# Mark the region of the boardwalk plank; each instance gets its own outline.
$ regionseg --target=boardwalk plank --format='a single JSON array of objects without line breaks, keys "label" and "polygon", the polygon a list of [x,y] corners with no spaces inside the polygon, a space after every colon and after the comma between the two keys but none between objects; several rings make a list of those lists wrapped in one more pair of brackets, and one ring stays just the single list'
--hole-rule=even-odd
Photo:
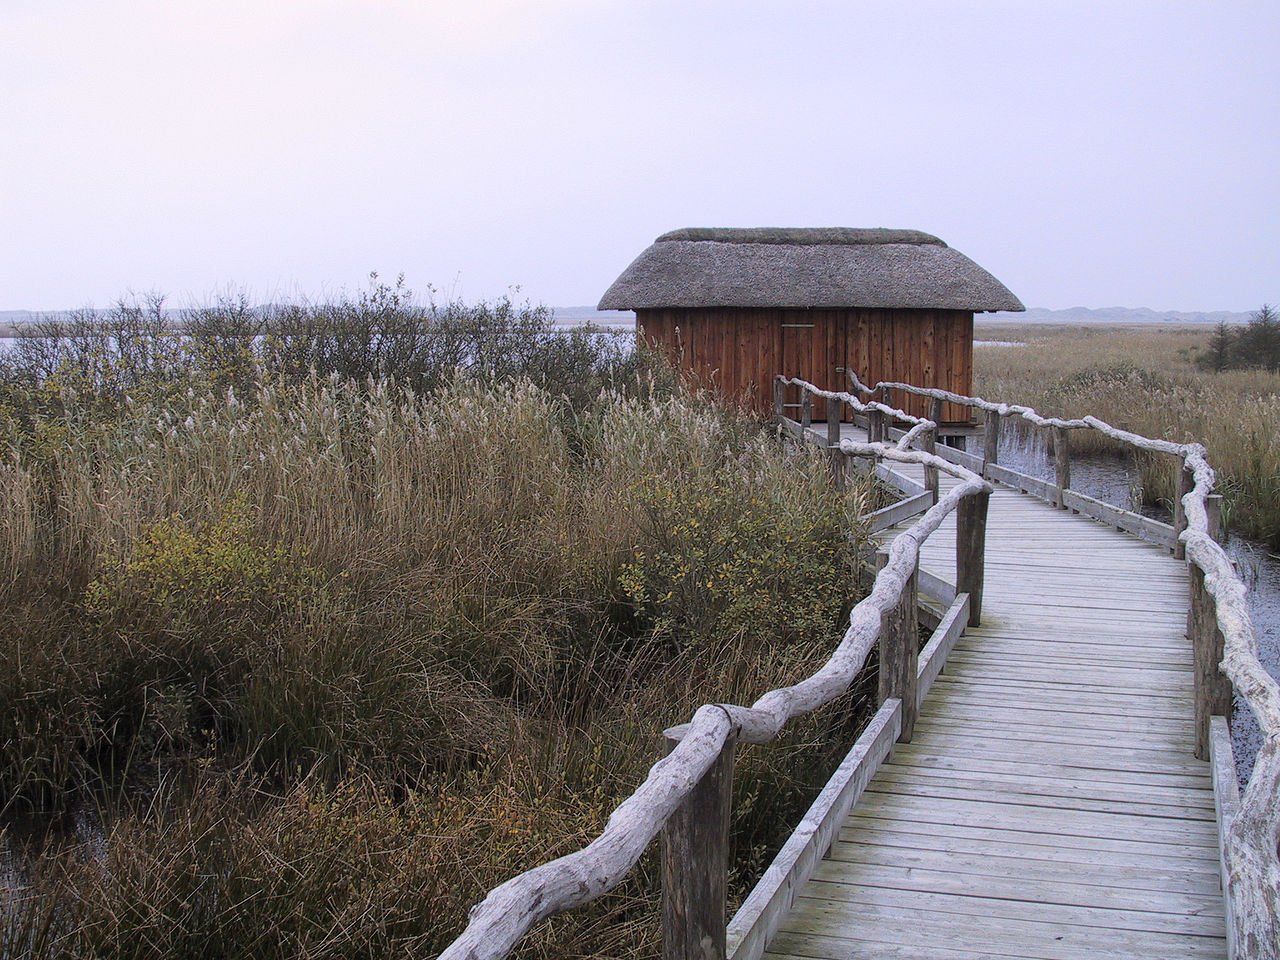
[{"label": "boardwalk plank", "polygon": [[973,844],[964,853],[955,840],[944,849],[871,842],[865,839],[859,842],[836,842],[830,853],[830,860],[947,871],[966,875],[1004,877],[1018,875],[1044,880],[1090,885],[1194,893],[1220,900],[1220,887],[1214,877],[1205,872],[1187,872],[1181,860],[1172,857],[1133,862],[1126,858],[1118,862],[1097,857],[1089,861],[1085,871],[1080,860],[1066,861],[1056,858],[1057,848],[1043,848],[1046,852],[1037,857],[1034,850],[1022,849],[1017,856],[992,854],[989,845]]},{"label": "boardwalk plank", "polygon": [[892,908],[917,908],[933,912],[978,917],[985,916],[1112,929],[1177,933],[1212,937],[1221,935],[1224,921],[1221,896],[1091,885],[1036,879],[1019,870],[1006,877],[967,875],[944,869],[937,871],[866,864],[856,883],[842,881],[849,865],[824,861],[805,893],[814,898]]},{"label": "boardwalk plank", "polygon": [[892,935],[877,937],[882,942],[925,945],[941,942],[971,948],[976,945],[999,943],[1020,948],[1019,956],[1059,958],[1073,960],[1083,956],[1143,956],[1147,959],[1177,957],[1222,957],[1226,948],[1222,938],[1153,931],[1136,931],[1043,921],[927,911],[919,908],[860,905],[801,897],[793,917],[804,920],[805,932],[837,937],[865,936],[874,928]]}]

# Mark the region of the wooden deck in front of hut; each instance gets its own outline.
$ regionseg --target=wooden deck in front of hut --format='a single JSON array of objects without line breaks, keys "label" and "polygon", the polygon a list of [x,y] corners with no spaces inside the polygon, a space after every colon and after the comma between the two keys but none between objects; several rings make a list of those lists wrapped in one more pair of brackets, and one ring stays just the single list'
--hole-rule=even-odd
[{"label": "wooden deck in front of hut", "polygon": [[[1159,958],[1226,957],[1217,827],[1209,764],[1194,759],[1191,646],[1187,636],[1187,566],[1165,550],[1008,488],[998,487],[990,500],[982,624],[961,638],[922,707],[911,744],[899,744],[850,813],[827,856],[804,887],[765,956],[777,958],[956,958]],[[924,546],[921,568],[955,582],[954,513]],[[919,482],[920,467],[896,468]],[[862,431],[845,425],[844,436],[864,438]]]}]

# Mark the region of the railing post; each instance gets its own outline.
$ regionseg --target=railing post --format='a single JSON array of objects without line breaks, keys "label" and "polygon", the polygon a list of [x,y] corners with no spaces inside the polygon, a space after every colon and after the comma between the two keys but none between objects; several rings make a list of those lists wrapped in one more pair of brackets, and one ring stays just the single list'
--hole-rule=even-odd
[{"label": "railing post", "polygon": [[780,378],[775,377],[773,385],[774,419],[776,423],[781,424],[784,418],[785,385]]},{"label": "railing post", "polygon": [[1219,545],[1224,544],[1225,534],[1222,521],[1222,511],[1223,497],[1219,494],[1208,494],[1205,504],[1207,519],[1208,534]]},{"label": "railing post", "polygon": [[723,960],[726,954],[727,884],[730,812],[735,745],[732,736],[725,744],[719,756],[697,785],[667,822],[662,831],[663,914],[662,919],[663,960]]},{"label": "railing post", "polygon": [[[1177,490],[1174,500],[1174,535],[1178,538],[1187,527],[1187,520],[1182,498],[1194,489],[1194,473],[1186,467],[1185,462],[1182,462],[1177,472],[1178,476]],[[1177,559],[1185,559],[1185,544],[1179,538],[1175,543],[1173,556]]]},{"label": "railing post", "polygon": [[933,398],[930,405],[930,412],[929,419],[940,427],[942,421],[943,401],[939,398]]},{"label": "railing post", "polygon": [[976,627],[980,625],[985,569],[985,536],[990,495],[989,491],[983,490],[961,498],[957,511],[957,528],[956,541],[957,593],[969,593],[969,626]]},{"label": "railing post", "polygon": [[1058,490],[1056,505],[1065,510],[1066,504],[1065,492],[1070,488],[1070,450],[1069,431],[1065,428],[1056,426],[1052,428],[1053,450],[1055,465],[1055,477]]},{"label": "railing post", "polygon": [[803,430],[807,431],[810,427],[812,422],[812,395],[807,391],[802,388],[802,398],[801,403],[802,413],[801,422]]},{"label": "railing post", "polygon": [[[933,503],[937,503],[939,499],[939,471],[937,465],[927,464],[923,467],[925,487],[932,495]],[[922,451],[932,455],[936,453],[937,430],[936,426],[923,432],[920,436]]]},{"label": "railing post", "polygon": [[[1191,602],[1187,626],[1193,648],[1195,727],[1196,738],[1195,753],[1196,759],[1209,760],[1210,717],[1222,716],[1230,722],[1233,704],[1233,693],[1230,680],[1221,672],[1220,664],[1224,654],[1224,638],[1217,624],[1215,600],[1205,586],[1203,571],[1196,563],[1188,563]],[[1215,541],[1221,541],[1221,496],[1217,494],[1206,497],[1206,509],[1209,520],[1209,532]]]},{"label": "railing post", "polygon": [[1001,416],[998,412],[991,410],[984,410],[984,464],[997,464],[1001,420]]},{"label": "railing post", "polygon": [[[881,618],[878,691],[878,701],[881,705],[888,699],[899,698],[902,703],[900,742],[911,742],[917,711],[916,699],[919,649],[918,614],[918,560],[903,590],[898,604],[882,612]],[[877,552],[877,569],[882,569],[887,564],[888,554],[884,550]]]},{"label": "railing post", "polygon": [[827,440],[833,484],[837,490],[843,490],[845,486],[845,458],[840,448],[841,416],[841,406],[836,400],[827,400]]},{"label": "railing post", "polygon": [[869,442],[878,443],[883,443],[885,438],[885,415],[883,411],[877,408],[873,408],[868,411],[868,438]]}]

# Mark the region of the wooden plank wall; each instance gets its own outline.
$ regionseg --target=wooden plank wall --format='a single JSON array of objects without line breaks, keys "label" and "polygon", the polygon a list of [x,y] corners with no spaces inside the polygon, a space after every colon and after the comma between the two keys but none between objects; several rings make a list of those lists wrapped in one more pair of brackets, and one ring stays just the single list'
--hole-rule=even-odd
[{"label": "wooden plank wall", "polygon": [[[847,379],[836,368],[853,367],[865,381],[896,380],[923,386],[935,386],[966,394],[971,392],[973,313],[943,310],[682,308],[638,311],[636,320],[644,336],[700,381],[729,397],[740,398],[765,415],[772,413],[772,380],[775,375],[801,376],[826,389],[847,390]],[[929,401],[919,396],[898,395],[894,403],[913,415],[928,416]],[[947,403],[943,412],[944,423],[968,423],[970,410]],[[826,419],[822,403],[814,404],[814,420]],[[787,402],[798,402],[798,390],[791,388]]]}]

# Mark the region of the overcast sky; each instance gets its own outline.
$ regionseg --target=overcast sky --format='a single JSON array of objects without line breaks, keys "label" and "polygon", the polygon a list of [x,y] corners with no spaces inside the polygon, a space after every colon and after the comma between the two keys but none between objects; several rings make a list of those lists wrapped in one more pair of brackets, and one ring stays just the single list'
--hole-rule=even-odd
[{"label": "overcast sky", "polygon": [[1280,298],[1280,2],[784,2],[665,0],[0,0],[0,309],[105,305],[126,292],[165,291],[176,306],[243,289],[257,300],[361,289],[370,270],[469,299],[497,297],[518,284],[521,297],[552,305],[590,304],[657,233],[680,226],[831,225],[909,227],[933,232],[989,269],[1028,304],[1246,310]]}]

